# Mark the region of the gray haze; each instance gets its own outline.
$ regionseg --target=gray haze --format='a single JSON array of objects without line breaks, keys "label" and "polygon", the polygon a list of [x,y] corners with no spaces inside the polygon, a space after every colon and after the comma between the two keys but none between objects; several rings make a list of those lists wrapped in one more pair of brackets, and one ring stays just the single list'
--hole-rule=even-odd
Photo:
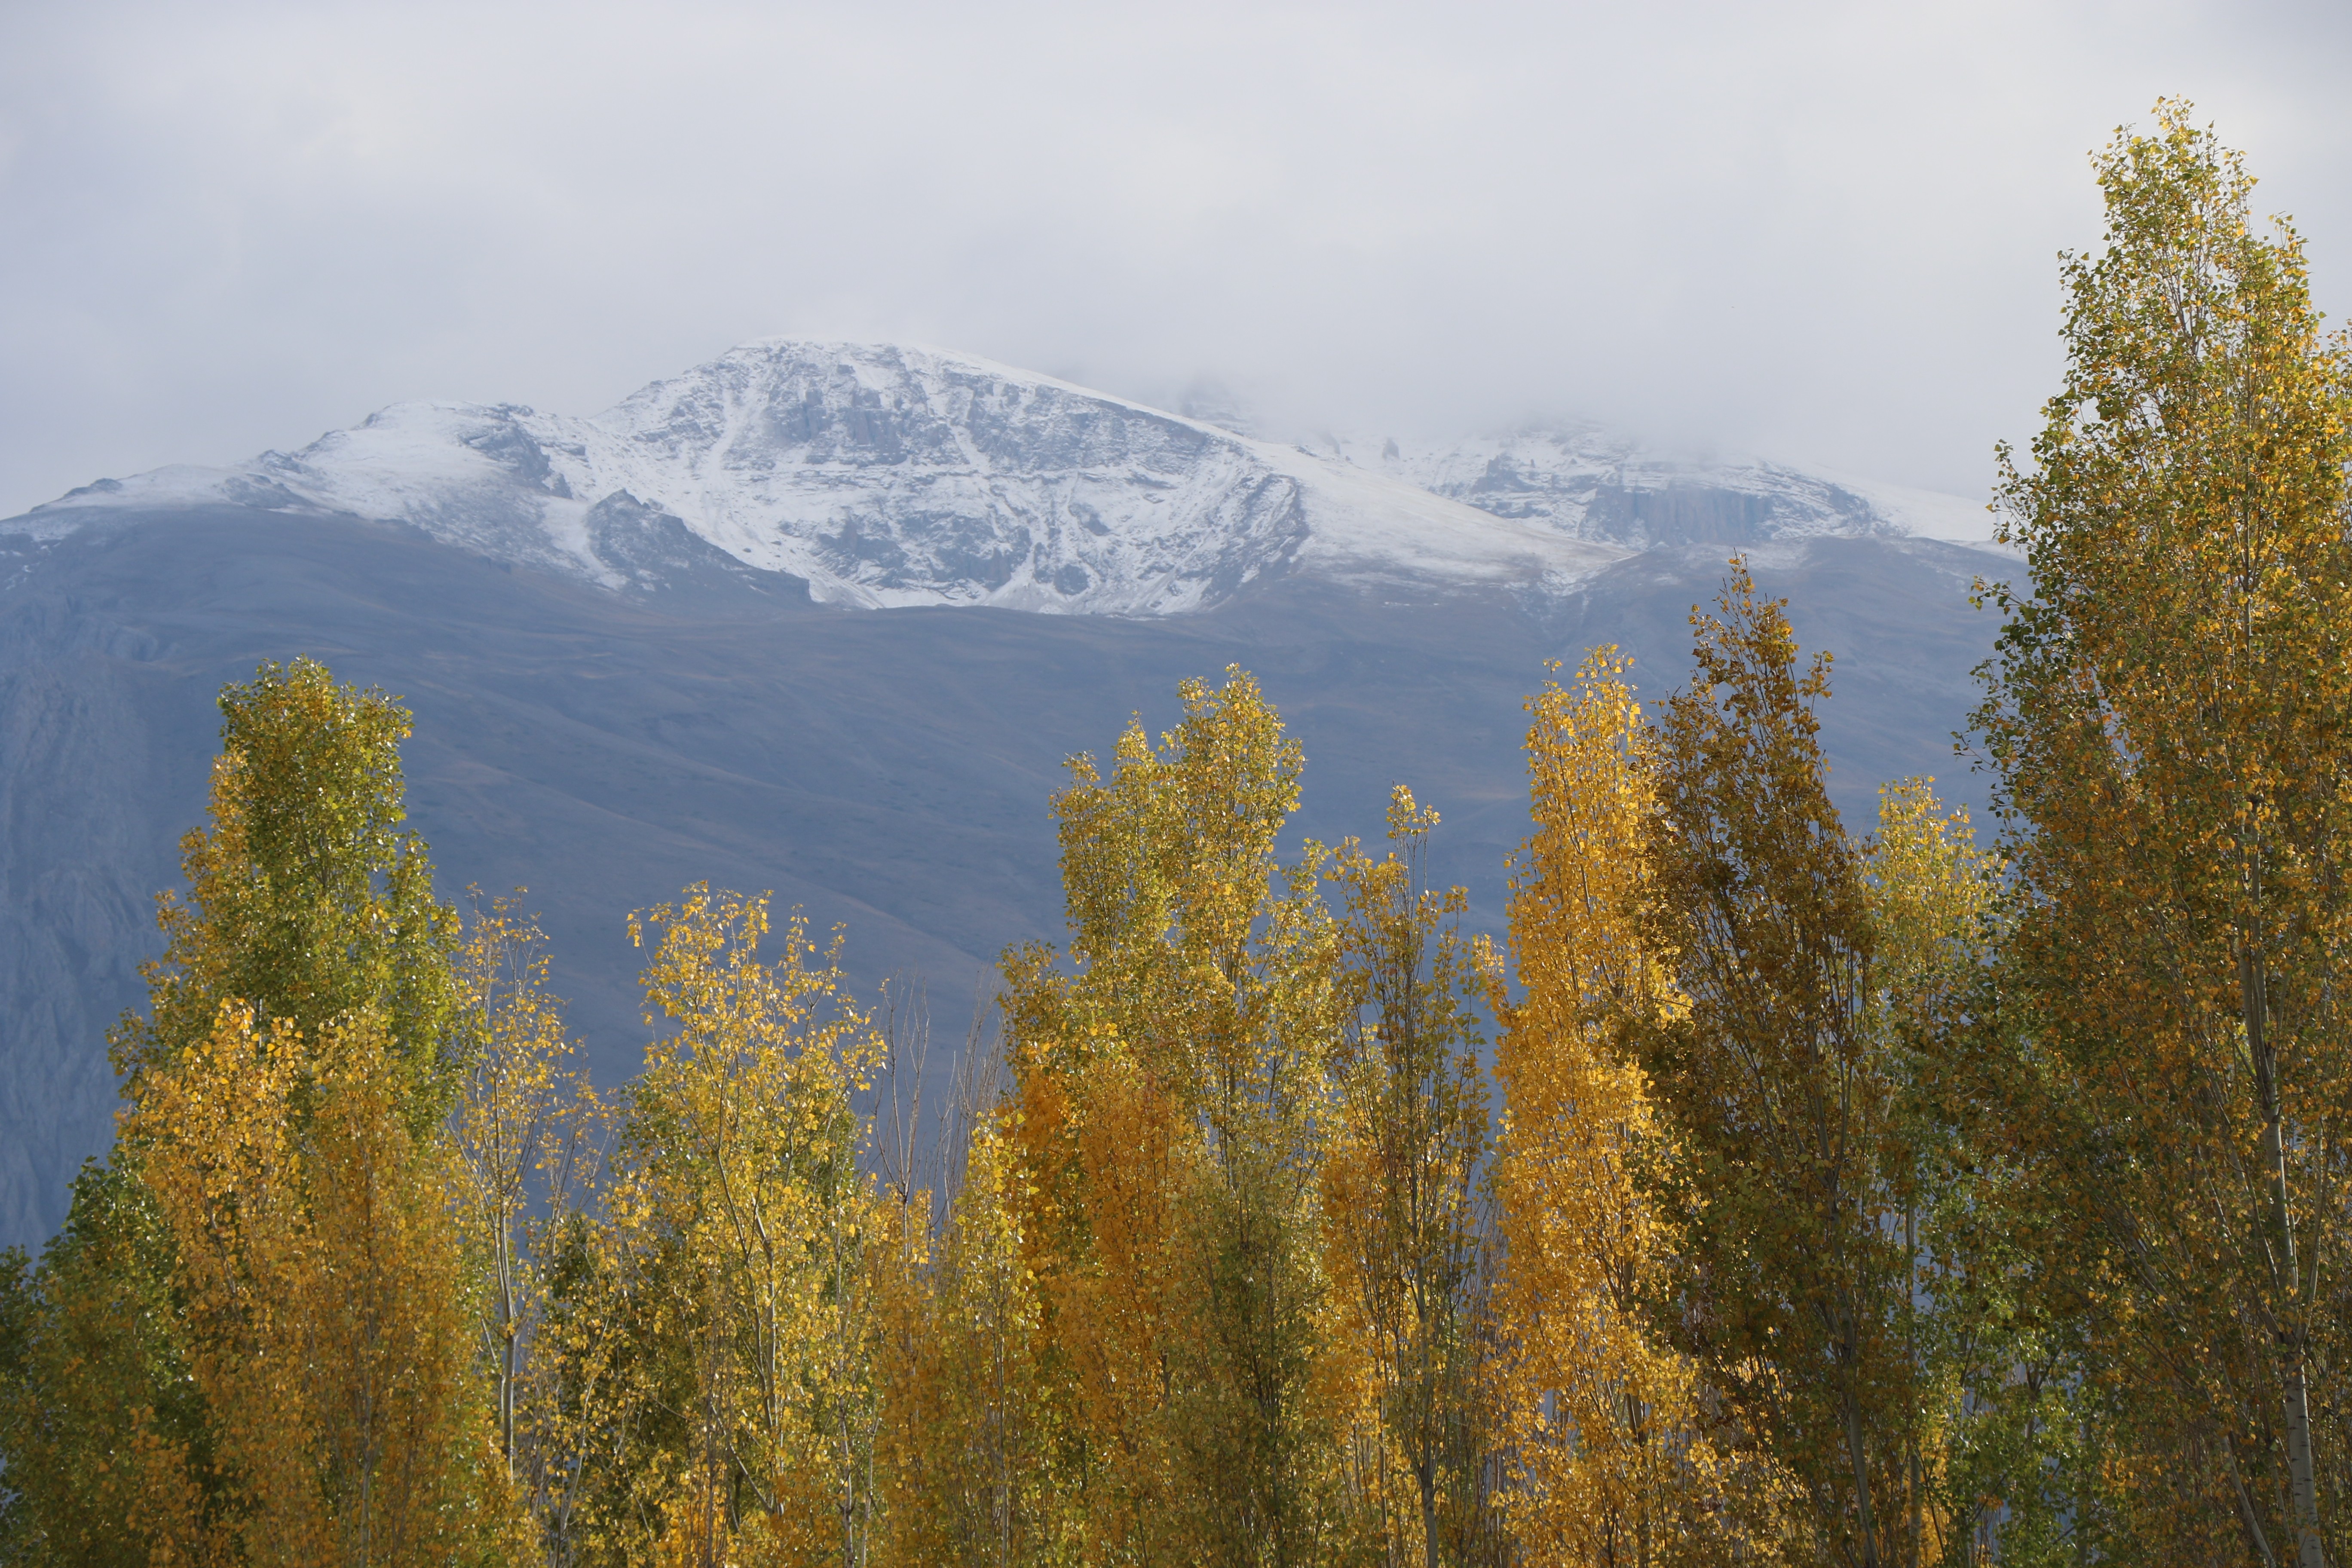
[{"label": "gray haze", "polygon": [[2323,302],[2352,274],[2352,153],[2342,98],[2352,39],[2344,7],[2205,4],[1326,5],[39,5],[0,3],[0,517],[97,477],[293,447],[397,398],[509,399],[583,414],[749,337],[782,332],[928,341],[1162,402],[1214,380],[1291,430],[1328,424],[1441,434],[1543,413],[1587,413],[1672,445],[1749,451],[1962,494],[1983,491],[1994,437],[2024,436],[2054,373],[2054,251],[2097,237],[2085,153],[2161,94],[2188,94],[2253,162],[2265,210],[2294,211],[2313,244]]}]

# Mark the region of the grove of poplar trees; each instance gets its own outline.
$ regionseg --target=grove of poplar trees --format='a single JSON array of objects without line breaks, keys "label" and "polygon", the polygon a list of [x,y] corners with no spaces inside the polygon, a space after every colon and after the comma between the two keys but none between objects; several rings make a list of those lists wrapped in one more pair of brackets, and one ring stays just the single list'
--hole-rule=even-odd
[{"label": "grove of poplar trees", "polygon": [[1629,659],[1601,647],[1528,700],[1530,833],[1511,859],[1505,940],[1465,931],[1466,894],[1426,880],[1439,815],[1397,785],[1381,845],[1292,837],[1307,759],[1246,672],[1185,683],[1172,730],[1131,725],[1053,797],[1068,936],[1005,953],[993,1005],[960,1055],[929,1050],[916,986],[854,995],[838,933],[708,885],[625,919],[644,958],[644,1069],[604,1090],[579,1071],[541,937],[518,900],[441,901],[404,808],[404,710],[301,658],[226,689],[207,823],[183,840],[184,893],[162,895],[148,1001],[110,1037],[126,1101],[114,1149],[77,1178],[68,1220],[40,1255],[0,1258],[0,1563],[209,1568],[546,1563],[554,1568],[1666,1567],[1677,1564],[2326,1564],[2352,1537],[2352,344],[2322,333],[2294,230],[2255,227],[2242,163],[2171,101],[2097,158],[2106,244],[2064,262],[2066,374],[2025,458],[2002,447],[1998,511],[2026,579],[1979,589],[2003,619],[1972,726],[1998,815],[1989,844],[1921,778],[1888,783],[1864,831],[1832,805],[1818,727],[1832,673],[1735,557],[1715,605],[1693,611],[1690,679],[1663,700],[1638,697]]}]

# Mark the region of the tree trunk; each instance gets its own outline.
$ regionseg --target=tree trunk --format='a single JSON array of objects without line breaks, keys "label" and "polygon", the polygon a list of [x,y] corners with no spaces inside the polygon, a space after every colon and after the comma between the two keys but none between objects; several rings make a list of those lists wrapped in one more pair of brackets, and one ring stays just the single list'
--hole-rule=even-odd
[{"label": "tree trunk", "polygon": [[1439,1538],[1435,1504],[1435,1464],[1433,1455],[1425,1453],[1418,1468],[1424,1542],[1424,1562],[1427,1568],[1440,1568]]},{"label": "tree trunk", "polygon": [[1850,1457],[1854,1477],[1860,1550],[1857,1561],[1861,1568],[1879,1568],[1879,1563],[1861,1406],[1853,1383],[1858,1374],[1858,1356],[1851,1344],[1847,1347],[1848,1374],[1844,1403]]},{"label": "tree trunk", "polygon": [[2298,1568],[2326,1568],[2318,1516],[2301,1309],[2302,1286],[2289,1207],[2281,1110],[2274,1060],[2265,1037],[2266,984],[2262,962],[2249,942],[2241,951],[2242,1004],[2246,1037],[2263,1121],[2262,1153],[2269,1192],[2270,1253],[2274,1293],[2280,1298],[2283,1401]]},{"label": "tree trunk", "polygon": [[2290,1455],[2292,1495],[2298,1542],[2298,1568],[2326,1568],[2323,1542],[2319,1526],[2307,1401],[2306,1375],[2299,1344],[2293,1350],[2286,1376],[2285,1408]]},{"label": "tree trunk", "polygon": [[501,1444],[509,1481],[513,1482],[516,1465],[517,1385],[520,1351],[518,1333],[511,1215],[508,1212],[504,1194],[498,1198],[499,1208],[498,1226],[499,1333],[501,1337],[499,1411]]},{"label": "tree trunk", "polygon": [[2222,1455],[2242,1525],[2250,1545],[2264,1568],[2277,1568],[2276,1559],[2269,1544],[2237,1461],[2231,1439],[2226,1433],[2215,1432],[2214,1439]]}]

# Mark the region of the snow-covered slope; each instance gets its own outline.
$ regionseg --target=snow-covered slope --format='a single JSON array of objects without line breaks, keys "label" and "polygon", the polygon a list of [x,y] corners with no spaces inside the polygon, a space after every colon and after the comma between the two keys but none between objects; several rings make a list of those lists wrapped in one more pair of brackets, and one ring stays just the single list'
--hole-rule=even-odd
[{"label": "snow-covered slope", "polygon": [[414,523],[442,542],[614,587],[652,586],[685,544],[716,561],[804,578],[817,601],[858,606],[968,604],[1054,612],[1159,615],[1210,608],[1261,577],[1293,573],[1423,593],[1479,584],[1555,591],[1651,546],[1880,533],[1971,538],[1969,503],[1757,463],[1698,465],[1660,459],[1593,427],[1538,427],[1440,446],[1341,437],[1291,446],[966,355],[899,346],[773,339],[744,345],[584,419],[509,405],[402,403],[290,455],[272,452],[232,469],[170,468],[83,488],[7,525],[38,534],[68,531],[99,510],[219,503]]},{"label": "snow-covered slope", "polygon": [[1405,441],[1377,436],[1325,436],[1304,445],[1320,455],[1456,500],[1502,517],[1542,522],[1570,537],[1635,549],[1695,542],[1748,542],[1822,536],[1914,536],[1971,542],[1990,538],[1990,521],[1980,504],[1951,496],[1796,468],[1764,460],[1698,462],[1664,457],[1591,425],[1537,425],[1503,434],[1447,442]]},{"label": "snow-covered slope", "polygon": [[1563,534],[1542,521],[1497,517],[1412,484],[1057,381],[966,356],[895,346],[775,340],[747,344],[583,420],[509,405],[400,404],[290,455],[271,453],[233,470],[171,469],[84,488],[18,521],[35,532],[70,528],[79,510],[220,501],[411,522],[446,542],[623,586],[627,553],[606,547],[610,530],[662,511],[746,565],[806,578],[815,599],[862,606],[981,603],[1041,611],[1162,614],[1208,607],[1263,574],[1294,569],[1332,578],[1463,584],[1572,583],[1624,553]]}]

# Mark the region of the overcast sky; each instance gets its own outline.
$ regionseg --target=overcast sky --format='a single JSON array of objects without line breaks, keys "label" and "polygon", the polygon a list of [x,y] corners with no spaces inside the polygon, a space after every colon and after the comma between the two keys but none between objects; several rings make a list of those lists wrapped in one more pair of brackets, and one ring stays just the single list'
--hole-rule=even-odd
[{"label": "overcast sky", "polygon": [[98,477],[294,447],[401,398],[509,400],[583,414],[743,340],[779,332],[928,342],[1160,401],[1220,380],[1281,425],[1452,434],[1547,414],[1591,416],[1671,447],[1768,455],[1963,494],[1983,492],[1997,436],[2023,437],[2055,374],[2055,252],[2098,237],[2087,153],[2161,95],[2187,95],[2252,162],[2263,210],[2294,212],[2311,243],[2323,305],[2352,295],[2352,6],[2251,4],[1466,4],[710,5],[111,5],[0,0],[0,517]]}]

